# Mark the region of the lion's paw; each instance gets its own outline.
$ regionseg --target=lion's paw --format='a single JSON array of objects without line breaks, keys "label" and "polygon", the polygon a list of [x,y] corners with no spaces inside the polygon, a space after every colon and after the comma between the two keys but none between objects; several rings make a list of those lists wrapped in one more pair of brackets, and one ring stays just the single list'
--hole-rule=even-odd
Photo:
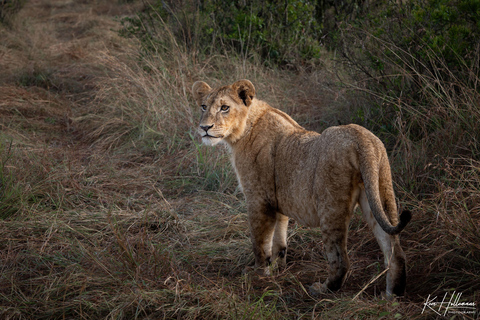
[{"label": "lion's paw", "polygon": [[247,266],[247,267],[244,268],[242,272],[243,275],[249,275],[254,276],[252,275],[263,277],[267,277],[271,275],[271,271],[269,267],[263,267],[265,268]]},{"label": "lion's paw", "polygon": [[312,296],[316,296],[320,294],[323,294],[328,292],[328,290],[327,286],[323,283],[319,282],[314,282],[309,288],[309,292]]}]

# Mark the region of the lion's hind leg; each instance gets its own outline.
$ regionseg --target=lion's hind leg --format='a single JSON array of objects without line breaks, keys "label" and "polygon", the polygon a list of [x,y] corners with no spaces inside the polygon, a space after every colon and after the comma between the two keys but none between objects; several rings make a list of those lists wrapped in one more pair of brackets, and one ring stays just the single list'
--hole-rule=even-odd
[{"label": "lion's hind leg", "polygon": [[365,192],[366,191],[362,191],[360,197],[359,202],[364,216],[370,228],[373,232],[379,245],[380,246],[384,256],[384,263],[386,268],[388,268],[386,279],[387,286],[386,289],[386,296],[390,297],[394,294],[399,295],[403,295],[405,290],[406,282],[406,272],[405,268],[406,262],[406,257],[401,247],[398,235],[389,235],[382,229],[375,219],[370,208]]},{"label": "lion's hind leg", "polygon": [[287,244],[287,234],[288,224],[289,218],[281,213],[277,212],[276,215],[276,222],[272,246],[272,257],[273,267],[285,268],[286,264]]},{"label": "lion's hind leg", "polygon": [[322,227],[322,239],[324,243],[326,253],[329,267],[327,280],[323,283],[317,282],[310,287],[310,291],[312,294],[323,293],[340,289],[345,279],[349,266],[349,261],[347,253],[347,231],[348,233],[347,225],[339,221],[337,224],[326,227]]}]

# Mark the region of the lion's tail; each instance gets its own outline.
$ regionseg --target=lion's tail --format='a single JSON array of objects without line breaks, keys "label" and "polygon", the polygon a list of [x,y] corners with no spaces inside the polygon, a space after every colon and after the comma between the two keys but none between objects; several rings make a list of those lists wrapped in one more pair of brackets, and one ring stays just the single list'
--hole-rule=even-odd
[{"label": "lion's tail", "polygon": [[[391,172],[386,153],[383,149],[379,155],[381,159],[378,164],[378,166],[367,165],[366,159],[360,156],[361,160],[360,169],[365,188],[367,199],[373,214],[377,222],[386,233],[393,235],[400,233],[410,221],[412,216],[410,211],[404,210],[400,215],[398,224],[394,226],[391,222],[386,213],[396,221],[395,217],[397,214],[397,208],[391,180]],[[383,206],[382,203],[382,199],[379,192],[383,192]],[[367,156],[365,153],[363,156]]]}]

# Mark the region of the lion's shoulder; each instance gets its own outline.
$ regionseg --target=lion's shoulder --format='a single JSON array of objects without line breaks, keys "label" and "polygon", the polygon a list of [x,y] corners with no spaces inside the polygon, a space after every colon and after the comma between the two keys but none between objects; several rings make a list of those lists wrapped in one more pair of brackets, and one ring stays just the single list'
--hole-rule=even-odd
[{"label": "lion's shoulder", "polygon": [[301,126],[291,117],[286,113],[278,109],[271,106],[264,101],[260,100],[256,100],[252,105],[249,116],[253,129],[257,131],[271,132],[275,132],[276,135],[283,134],[290,134],[295,132],[299,130],[304,131],[306,130]]}]

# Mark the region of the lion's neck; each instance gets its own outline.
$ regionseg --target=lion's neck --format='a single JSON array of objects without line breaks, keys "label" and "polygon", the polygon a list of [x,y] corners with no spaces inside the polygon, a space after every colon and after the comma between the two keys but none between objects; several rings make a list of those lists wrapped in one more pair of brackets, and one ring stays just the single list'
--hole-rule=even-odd
[{"label": "lion's neck", "polygon": [[255,144],[263,145],[273,143],[282,136],[291,134],[294,131],[306,131],[289,116],[283,112],[270,106],[265,102],[260,100],[254,99],[251,105],[250,104],[248,115],[244,123],[242,123],[242,130],[237,132],[233,139],[230,139],[226,141],[232,151],[238,150],[243,150],[246,144],[250,145]]}]

